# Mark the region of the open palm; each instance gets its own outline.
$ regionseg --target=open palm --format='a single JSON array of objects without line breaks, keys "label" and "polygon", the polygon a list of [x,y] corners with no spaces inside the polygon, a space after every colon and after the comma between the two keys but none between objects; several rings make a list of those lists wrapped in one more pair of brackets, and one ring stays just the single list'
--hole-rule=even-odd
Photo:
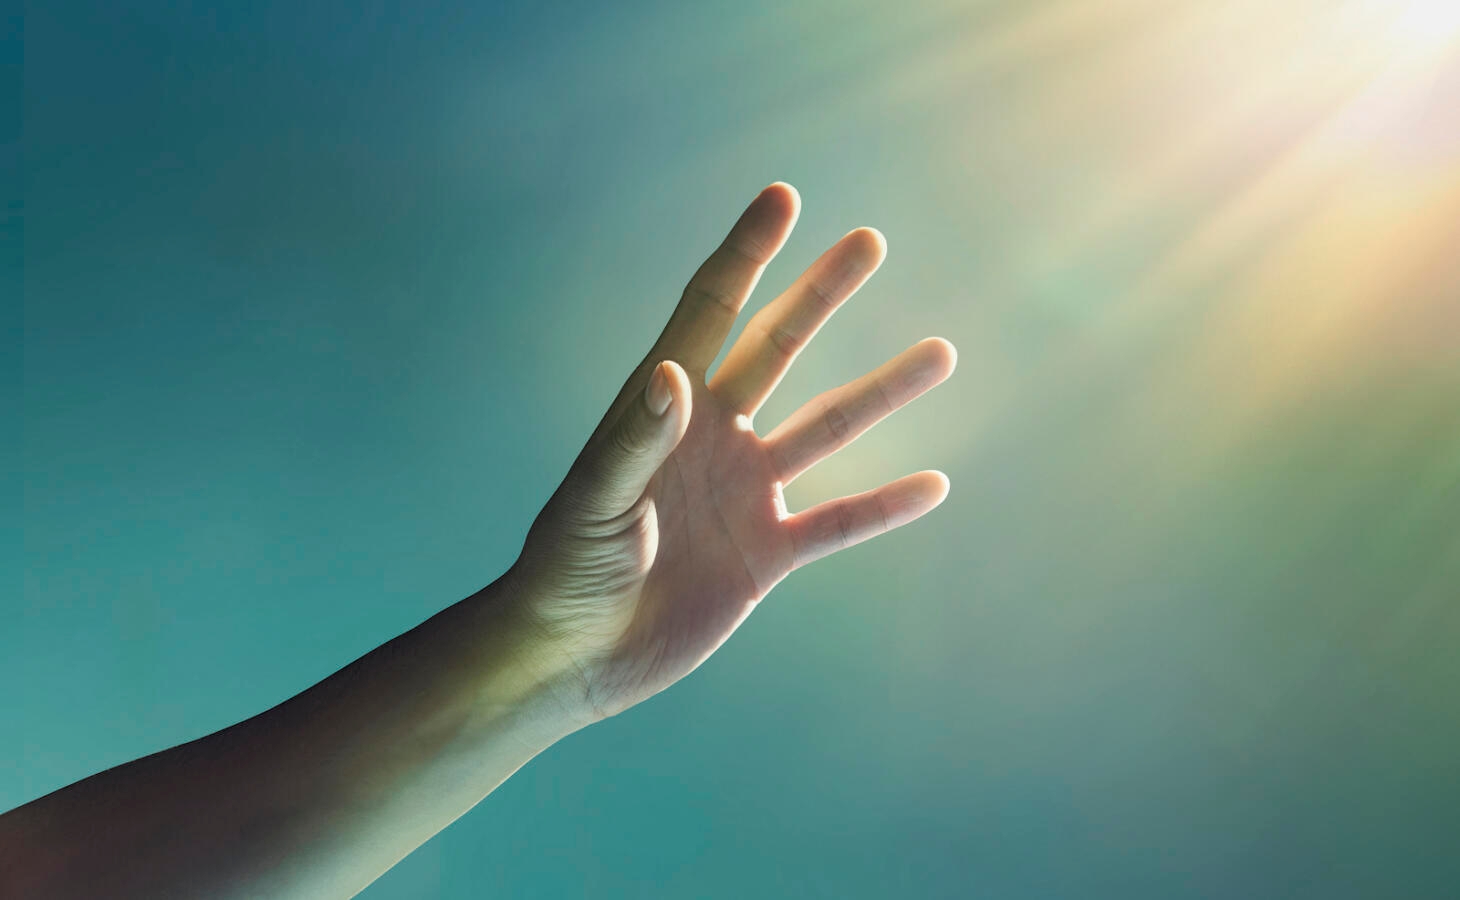
[{"label": "open palm", "polygon": [[789,515],[781,489],[813,464],[846,445],[877,421],[951,375],[956,358],[952,345],[940,338],[925,339],[862,378],[817,396],[763,437],[755,432],[751,420],[809,339],[835,310],[877,269],[886,253],[883,238],[873,229],[856,228],[821,256],[792,286],[754,316],[711,379],[705,375],[765,267],[786,241],[799,213],[799,198],[791,186],[777,182],[759,193],[712,256],[695,273],[660,338],[629,379],[532,528],[514,571],[533,615],[581,673],[585,711],[591,718],[613,714],[674,683],[717,649],[775,584],[800,565],[912,521],[939,504],[947,494],[947,478],[935,471],[915,473],[862,494],[823,503]]}]

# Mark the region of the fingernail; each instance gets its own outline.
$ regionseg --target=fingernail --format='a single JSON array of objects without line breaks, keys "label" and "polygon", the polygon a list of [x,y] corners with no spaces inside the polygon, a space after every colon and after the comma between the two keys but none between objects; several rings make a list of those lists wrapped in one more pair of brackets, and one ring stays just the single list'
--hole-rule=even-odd
[{"label": "fingernail", "polygon": [[665,363],[661,361],[655,368],[649,380],[646,390],[646,402],[650,412],[656,416],[662,415],[671,403],[672,397],[664,371]]}]

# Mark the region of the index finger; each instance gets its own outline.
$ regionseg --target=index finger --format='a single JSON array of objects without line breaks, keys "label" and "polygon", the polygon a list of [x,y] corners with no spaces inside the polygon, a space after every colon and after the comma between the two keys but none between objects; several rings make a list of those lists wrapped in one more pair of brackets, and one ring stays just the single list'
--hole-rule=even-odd
[{"label": "index finger", "polygon": [[800,198],[793,186],[777,181],[762,190],[741,215],[725,239],[693,275],[656,345],[658,356],[674,359],[685,369],[702,377],[717,355],[734,322],[767,265],[784,244],[794,226],[800,210]]}]

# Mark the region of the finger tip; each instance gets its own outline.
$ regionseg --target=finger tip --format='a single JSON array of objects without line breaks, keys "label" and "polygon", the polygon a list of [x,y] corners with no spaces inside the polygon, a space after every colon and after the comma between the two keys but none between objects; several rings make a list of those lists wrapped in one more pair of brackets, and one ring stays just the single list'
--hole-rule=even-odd
[{"label": "finger tip", "polygon": [[912,519],[925,514],[943,503],[951,490],[951,483],[947,475],[938,470],[924,470],[905,477],[901,482],[901,497]]},{"label": "finger tip", "polygon": [[672,392],[678,396],[688,394],[690,389],[689,377],[683,366],[671,359],[666,358],[660,362],[659,366],[670,386]]},{"label": "finger tip", "polygon": [[927,339],[927,342],[937,347],[942,362],[947,374],[951,375],[956,368],[958,359],[958,351],[953,343],[942,337],[935,336]]},{"label": "finger tip", "polygon": [[796,188],[787,182],[783,181],[775,181],[763,189],[760,196],[778,201],[787,214],[793,217],[798,216],[801,206],[801,198]]},{"label": "finger tip", "polygon": [[673,359],[663,359],[657,368],[663,375],[670,398],[668,414],[665,418],[674,423],[673,429],[676,441],[686,432],[693,407],[693,391],[690,379],[684,368]]},{"label": "finger tip", "polygon": [[935,489],[932,495],[934,507],[941,504],[947,497],[951,489],[951,481],[945,473],[939,470],[927,470],[926,474],[929,475]]},{"label": "finger tip", "polygon": [[856,248],[859,253],[879,264],[885,259],[887,251],[887,240],[881,231],[873,227],[867,226],[862,226],[852,230],[842,239],[856,242]]}]

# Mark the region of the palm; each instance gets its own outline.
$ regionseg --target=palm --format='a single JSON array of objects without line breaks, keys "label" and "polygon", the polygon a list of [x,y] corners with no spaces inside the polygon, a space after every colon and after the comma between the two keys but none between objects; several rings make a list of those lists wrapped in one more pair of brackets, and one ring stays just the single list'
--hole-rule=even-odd
[{"label": "palm", "polygon": [[[711,380],[704,377],[740,307],[794,223],[800,202],[788,185],[773,185],[753,202],[719,250],[699,269],[656,346],[632,375],[529,536],[523,559],[537,584],[538,616],[572,641],[570,651],[586,677],[589,699],[599,712],[610,715],[673,683],[713,653],[775,584],[799,565],[912,520],[941,502],[947,482],[939,473],[917,473],[861,495],[833,500],[792,516],[786,511],[781,488],[814,463],[847,443],[887,414],[947,377],[954,364],[953,347],[940,339],[926,339],[864,377],[815,398],[762,438],[750,421],[800,349],[831,313],[878,267],[885,251],[879,234],[869,229],[854,230],[818,260],[794,285],[754,317]],[[665,358],[680,364],[670,415],[688,416],[681,438],[641,483],[613,475],[626,426],[646,418],[641,399],[651,372]]]},{"label": "palm", "polygon": [[684,438],[651,481],[647,492],[657,513],[658,543],[653,565],[646,576],[629,637],[639,647],[657,650],[656,670],[644,673],[654,683],[673,680],[712,652],[733,630],[761,597],[793,568],[795,553],[789,532],[782,523],[784,511],[777,474],[765,444],[734,410],[729,409],[701,384],[695,389],[693,417]]}]

